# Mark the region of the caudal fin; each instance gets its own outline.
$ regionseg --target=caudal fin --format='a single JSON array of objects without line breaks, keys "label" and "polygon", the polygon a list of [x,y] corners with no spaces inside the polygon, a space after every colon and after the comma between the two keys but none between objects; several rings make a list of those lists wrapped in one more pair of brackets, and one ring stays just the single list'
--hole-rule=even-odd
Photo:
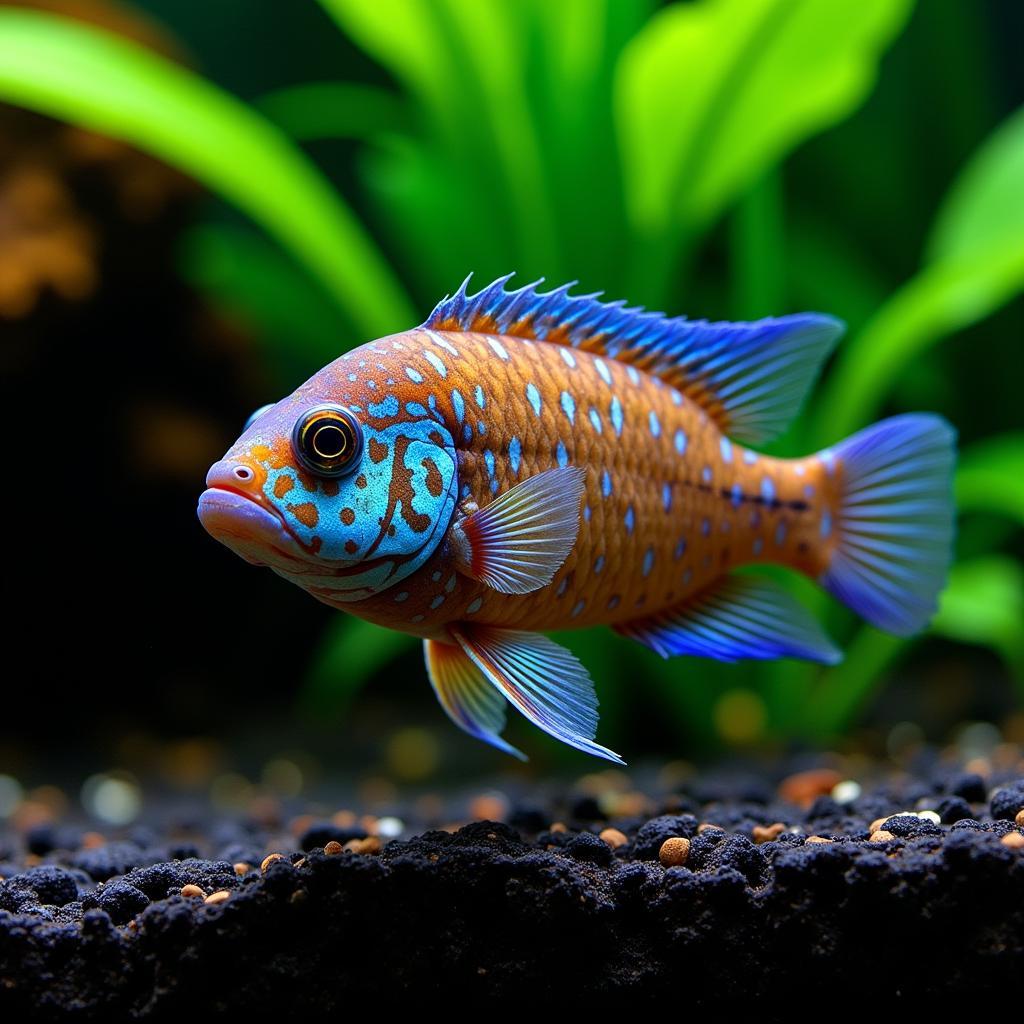
[{"label": "caudal fin", "polygon": [[943,418],[928,414],[908,414],[887,419],[855,434],[820,457],[835,460],[836,471],[841,473],[842,491],[834,519],[835,547],[830,564],[820,580],[834,596],[875,626],[898,635],[909,635],[923,628],[934,613],[950,566],[954,523],[952,487],[956,432]]}]

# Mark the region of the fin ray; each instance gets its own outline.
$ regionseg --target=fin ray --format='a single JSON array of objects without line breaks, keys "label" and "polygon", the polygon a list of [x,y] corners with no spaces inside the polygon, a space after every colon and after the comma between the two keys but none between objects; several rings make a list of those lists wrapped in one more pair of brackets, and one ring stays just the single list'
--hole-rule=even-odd
[{"label": "fin ray", "polygon": [[532,723],[559,740],[582,751],[624,765],[619,755],[595,742],[598,720],[598,700],[587,670],[571,653],[543,635],[521,631],[466,623],[450,627],[451,633],[474,664],[503,696]]},{"label": "fin ray", "polygon": [[832,513],[837,541],[830,563],[819,581],[835,596],[875,626],[898,635],[910,635],[924,627],[933,614],[951,562],[954,519],[952,479],[955,456],[955,431],[943,418],[929,414],[908,414],[881,421],[850,437],[831,450],[841,470],[843,486],[838,508]]},{"label": "fin ray", "polygon": [[458,569],[467,575],[505,594],[527,594],[547,585],[564,563],[574,545],[579,531],[580,509],[586,471],[579,467],[567,466],[546,471],[522,481],[487,505],[456,523],[452,535]]},{"label": "fin ray", "polygon": [[616,302],[599,302],[600,293],[569,297],[570,283],[546,292],[537,290],[543,279],[506,292],[505,285],[513,275],[508,274],[472,295],[467,294],[469,276],[455,294],[440,301],[422,327],[435,330],[470,331],[517,336],[582,349],[633,365],[672,384],[703,407],[729,436],[746,443],[763,443],[782,432],[795,415],[822,364],[845,327],[840,320],[822,314],[804,313],[750,322],[712,322],[673,317]]},{"label": "fin ray", "polygon": [[793,657],[833,664],[841,660],[841,654],[810,615],[794,598],[771,579],[750,575],[730,575],[676,609],[614,626],[615,631],[647,645],[664,657],[679,655],[698,655],[728,661]]},{"label": "fin ray", "polygon": [[499,737],[506,723],[505,699],[502,695],[459,646],[429,639],[424,641],[424,652],[426,665],[431,684],[446,714],[462,730],[523,761],[527,760],[526,755]]}]

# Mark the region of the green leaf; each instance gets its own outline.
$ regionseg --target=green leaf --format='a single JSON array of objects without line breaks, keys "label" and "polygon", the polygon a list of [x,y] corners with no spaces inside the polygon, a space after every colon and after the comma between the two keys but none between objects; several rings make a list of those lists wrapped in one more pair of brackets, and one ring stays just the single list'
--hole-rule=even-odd
[{"label": "green leaf", "polygon": [[626,48],[620,60],[615,108],[630,214],[636,227],[650,236],[680,223],[691,229],[708,223],[742,190],[806,138],[841,120],[857,107],[872,87],[879,57],[906,20],[910,4],[904,0],[861,0],[854,4],[838,4],[830,0],[702,0],[696,3],[675,3],[655,16]]},{"label": "green leaf", "polygon": [[302,84],[274,91],[256,100],[256,107],[290,136],[301,141],[312,141],[324,139],[371,139],[385,133],[400,132],[407,133],[412,126],[407,106],[391,92],[366,84],[328,81]]},{"label": "green leaf", "polygon": [[932,631],[959,641],[991,647],[1001,653],[1006,660],[1017,669],[1018,681],[1024,686],[1024,570],[1010,557],[992,556],[953,566],[947,587],[942,596],[939,611],[932,624]]},{"label": "green leaf", "polygon": [[956,476],[956,500],[959,511],[981,511],[1001,513],[1015,520],[1019,525],[1024,526],[1024,432],[1005,434],[977,443],[962,454]]},{"label": "green leaf", "polygon": [[328,630],[313,660],[303,691],[302,703],[308,712],[315,714],[335,713],[344,708],[358,691],[378,672],[420,642],[415,637],[379,626],[348,615],[339,615]]},{"label": "green leaf", "polygon": [[986,318],[1024,288],[1024,187],[1020,186],[1024,157],[1024,108],[994,132],[969,163],[951,189],[936,224],[929,252],[934,261],[894,294],[857,337],[840,348],[838,361],[816,403],[816,440],[822,444],[835,442],[875,417],[897,379],[923,352],[951,334]]},{"label": "green leaf", "polygon": [[371,239],[322,174],[282,132],[248,106],[205,79],[137,45],[106,32],[50,14],[7,9],[0,11],[0,99],[124,140],[189,173],[247,213],[320,280],[356,327],[371,338],[417,322],[408,300]]}]

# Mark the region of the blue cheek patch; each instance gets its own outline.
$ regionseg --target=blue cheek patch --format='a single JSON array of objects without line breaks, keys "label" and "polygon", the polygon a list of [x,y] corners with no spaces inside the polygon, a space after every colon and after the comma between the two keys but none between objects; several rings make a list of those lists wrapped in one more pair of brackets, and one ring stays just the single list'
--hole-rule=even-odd
[{"label": "blue cheek patch", "polygon": [[[308,491],[292,468],[268,469],[264,494],[277,508],[296,537],[324,563],[325,576],[316,578],[315,585],[331,589],[339,600],[359,601],[411,575],[431,556],[444,535],[455,508],[458,482],[455,450],[451,435],[434,419],[428,418],[390,424],[381,430],[363,423],[364,445],[359,466],[341,480],[316,480],[314,492]],[[334,576],[329,570],[339,567],[354,567],[364,560],[372,561],[365,572]],[[285,492],[279,481],[283,475],[293,483]],[[296,581],[305,586],[315,581],[307,575]]]}]

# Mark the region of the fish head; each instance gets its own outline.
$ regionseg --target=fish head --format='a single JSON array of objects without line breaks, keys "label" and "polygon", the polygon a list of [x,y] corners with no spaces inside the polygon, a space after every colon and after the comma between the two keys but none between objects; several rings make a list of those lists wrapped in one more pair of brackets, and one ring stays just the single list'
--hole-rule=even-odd
[{"label": "fish head", "polygon": [[207,531],[251,564],[267,566],[330,604],[364,600],[413,574],[433,554],[450,526],[458,492],[457,463],[454,442],[440,413],[404,396],[400,387],[367,386],[342,375],[338,363],[326,367],[290,396],[255,413],[225,456],[210,468],[197,513]]}]

